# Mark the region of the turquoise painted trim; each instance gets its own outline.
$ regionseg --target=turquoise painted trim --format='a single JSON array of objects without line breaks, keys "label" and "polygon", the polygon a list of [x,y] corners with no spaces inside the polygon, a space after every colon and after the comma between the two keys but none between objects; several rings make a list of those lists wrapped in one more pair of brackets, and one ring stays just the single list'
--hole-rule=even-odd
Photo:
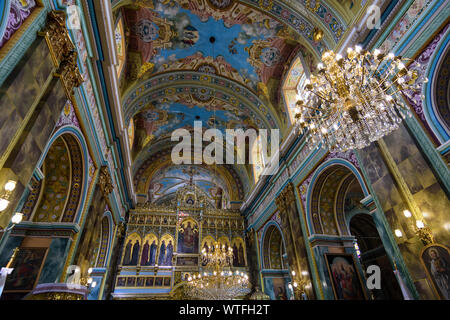
[{"label": "turquoise painted trim", "polygon": [[150,294],[165,293],[169,293],[172,289],[173,288],[165,289],[147,289],[143,288],[129,289],[119,289],[116,287],[114,291],[115,296],[116,295],[119,295],[127,293],[133,294]]},{"label": "turquoise painted trim", "polygon": [[438,138],[441,143],[447,142],[450,138],[448,130],[441,122],[438,118],[433,107],[432,97],[436,96],[432,91],[434,82],[436,82],[433,76],[437,70],[438,63],[442,56],[446,54],[448,46],[450,42],[450,27],[445,34],[443,39],[438,45],[438,47],[433,54],[431,58],[431,65],[430,63],[426,72],[428,79],[430,79],[425,87],[425,106],[424,110],[427,121],[431,128]]},{"label": "turquoise painted trim", "polygon": [[370,211],[364,208],[355,208],[350,211],[345,213],[345,217],[344,215],[346,225],[348,230],[350,230],[350,222],[353,217],[358,214],[364,214],[371,215]]},{"label": "turquoise painted trim", "polygon": [[2,2],[0,2],[0,40],[3,38],[8,22],[10,10],[11,0],[5,0]]},{"label": "turquoise painted trim", "polygon": [[335,236],[331,235],[317,234],[312,234],[308,239],[310,242],[318,240],[337,241],[342,241],[340,240],[349,241],[355,240],[353,239],[356,237],[352,236],[341,236],[337,235]]},{"label": "turquoise painted trim", "polygon": [[48,0],[43,0],[44,7],[34,20],[32,24],[26,30],[21,37],[0,62],[0,70],[3,70],[0,73],[0,87],[19,62],[20,60],[38,36],[37,37],[37,32],[41,30],[45,26],[47,14],[51,8]]},{"label": "turquoise painted trim", "polygon": [[286,269],[265,269],[260,271],[262,272],[260,273],[265,274],[265,276],[266,278],[269,274],[272,275],[276,274],[287,275],[289,276],[289,271]]},{"label": "turquoise painted trim", "polygon": [[307,223],[309,234],[313,234],[312,229],[313,223],[312,225],[311,208],[310,210],[311,202],[311,198],[313,190],[315,186],[315,182],[316,180],[322,172],[332,166],[337,165],[342,165],[348,169],[357,177],[358,181],[362,188],[364,196],[370,195],[364,180],[359,171],[353,164],[346,160],[338,158],[334,158],[336,159],[331,159],[324,162],[315,170],[310,183],[308,187],[306,198],[306,202],[305,206]]},{"label": "turquoise painted trim", "polygon": [[413,28],[410,28],[408,32],[403,36],[401,41],[396,45],[395,52],[397,54],[403,51],[406,46],[410,44],[416,34],[421,30],[423,31],[423,26],[428,22],[429,22],[431,17],[438,9],[445,0],[437,0],[439,1],[434,0],[433,4],[425,11],[421,15],[415,23]]},{"label": "turquoise painted trim", "polygon": [[77,234],[80,230],[80,226],[74,223],[67,224],[69,223],[53,223],[37,224],[34,222],[28,221],[24,221],[19,224],[20,227],[25,227],[29,229],[42,230],[65,230],[72,231]]},{"label": "turquoise painted trim", "polygon": [[382,44],[390,34],[399,21],[404,15],[411,5],[415,0],[408,0],[401,8],[399,12],[396,15],[396,16],[382,34],[373,46],[373,48],[377,48],[381,46]]},{"label": "turquoise painted trim", "polygon": [[87,153],[88,151],[86,142],[82,133],[78,128],[71,125],[69,125],[61,128],[56,131],[49,140],[36,166],[37,168],[41,167],[50,148],[55,140],[59,137],[66,133],[71,135],[75,137],[78,142],[83,155],[83,183],[82,196],[79,201],[77,211],[74,220],[75,223],[79,223],[83,209],[88,189],[89,166]]},{"label": "turquoise painted trim", "polygon": [[316,271],[317,271],[314,262],[315,261],[312,254],[312,249],[309,241],[307,238],[308,233],[305,219],[304,218],[303,211],[301,203],[301,199],[299,197],[298,192],[299,191],[295,190],[294,194],[296,202],[297,211],[301,229],[303,235],[305,250],[306,248],[307,258],[308,263],[311,273],[311,281],[315,291],[317,299],[321,300],[324,298],[322,294],[320,280],[319,276]]},{"label": "turquoise painted trim", "polygon": [[[91,81],[93,91],[100,120],[102,125],[102,129],[104,133],[108,133],[104,115],[102,109],[98,106],[101,106],[101,101],[99,92],[97,87],[97,83]],[[85,38],[85,42],[89,57],[92,57],[92,48],[90,42],[90,38],[85,36],[89,34],[86,29],[86,21],[82,10],[79,10],[80,18],[82,21],[82,31]],[[125,194],[127,199],[124,198],[124,191],[121,184],[117,184],[119,197],[122,204],[127,208],[132,205],[128,197],[128,193]],[[85,104],[85,110],[89,113],[90,121],[94,128],[96,127],[92,122],[92,114],[87,101],[85,89],[83,85],[81,85],[79,90],[82,94]],[[99,139],[96,130],[92,130],[97,141],[97,146],[99,149],[98,155],[100,156],[101,163],[106,165],[107,163],[100,146]],[[90,79],[95,79],[94,74],[93,67],[89,58],[86,61],[87,70]],[[54,4],[56,9],[64,10],[68,7],[60,2],[60,0],[54,0]],[[117,160],[115,152],[111,152],[116,168],[119,161],[124,166],[122,159]],[[111,142],[108,134],[104,134],[106,145],[110,146]],[[116,201],[113,201],[114,208],[116,212],[120,212],[117,202],[114,195],[113,197]],[[68,29],[71,39],[75,44],[75,39],[72,30]],[[83,65],[80,60],[80,54],[78,57],[79,66],[83,71]],[[102,60],[103,58],[102,51],[98,51]],[[82,8],[80,0],[77,0],[77,4]],[[119,148],[118,152],[121,159],[121,152]],[[125,179],[122,171],[121,173],[124,179]],[[117,175],[115,176],[118,182]]]},{"label": "turquoise painted trim", "polygon": [[380,202],[376,194],[368,177],[368,175],[361,159],[358,151],[355,151],[355,155],[361,166],[360,169],[367,182],[369,190],[372,196],[376,206],[376,211],[372,214],[380,236],[382,240],[387,239],[386,243],[383,242],[387,255],[391,261],[391,266],[394,271],[394,266],[391,260],[395,259],[398,269],[401,275],[413,297],[417,300],[420,299],[419,293],[416,289],[412,279],[409,273],[400,250],[392,232],[389,224],[384,213]]},{"label": "turquoise painted trim", "polygon": [[308,156],[299,167],[291,177],[291,178],[295,185],[300,183],[301,178],[304,178],[307,174],[311,174],[309,170],[303,170],[309,165],[314,165],[319,162],[322,157],[327,153],[327,152],[328,151],[322,148],[315,148],[313,152],[308,155]]}]

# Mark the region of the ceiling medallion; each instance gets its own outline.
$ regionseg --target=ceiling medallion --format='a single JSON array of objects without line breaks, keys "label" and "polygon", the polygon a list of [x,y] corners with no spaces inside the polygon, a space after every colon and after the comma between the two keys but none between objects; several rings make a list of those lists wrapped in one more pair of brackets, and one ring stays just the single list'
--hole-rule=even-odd
[{"label": "ceiling medallion", "polygon": [[409,108],[404,104],[401,93],[409,97],[411,91],[417,89],[415,82],[417,76],[416,71],[408,70],[404,63],[407,59],[400,57],[395,57],[393,53],[386,54],[377,49],[372,53],[363,50],[360,46],[347,49],[347,58],[330,51],[325,52],[322,57],[322,63],[318,63],[318,73],[306,80],[303,88],[298,88],[296,115],[296,126],[306,130],[310,148],[322,146],[328,147],[329,151],[345,151],[351,149],[361,149],[397,129],[403,118],[411,115]]}]

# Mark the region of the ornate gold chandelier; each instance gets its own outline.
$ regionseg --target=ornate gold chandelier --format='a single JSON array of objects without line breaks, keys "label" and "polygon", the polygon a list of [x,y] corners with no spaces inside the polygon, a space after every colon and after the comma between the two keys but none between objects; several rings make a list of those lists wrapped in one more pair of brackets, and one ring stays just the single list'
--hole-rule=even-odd
[{"label": "ornate gold chandelier", "polygon": [[411,92],[416,89],[415,81],[418,72],[408,70],[404,63],[407,59],[400,57],[395,57],[393,53],[386,54],[377,49],[372,53],[363,50],[359,45],[354,48],[348,48],[346,58],[331,51],[325,52],[322,57],[322,63],[318,63],[318,73],[305,81],[304,88],[298,88],[297,104],[295,117],[297,126],[308,131],[307,141],[310,148],[318,147],[321,143],[331,151],[345,151],[349,149],[361,149],[395,130],[406,116],[412,116],[409,110],[400,97],[401,92],[409,97]]},{"label": "ornate gold chandelier", "polygon": [[202,253],[202,259],[206,266],[203,272],[189,277],[186,286],[186,293],[191,297],[195,299],[206,300],[229,300],[246,295],[250,292],[249,286],[248,275],[243,272],[237,271],[233,273],[231,269],[231,263],[233,256],[233,252],[232,248],[227,249],[222,244],[222,248],[218,242],[213,246],[208,246],[208,249],[203,248]]}]

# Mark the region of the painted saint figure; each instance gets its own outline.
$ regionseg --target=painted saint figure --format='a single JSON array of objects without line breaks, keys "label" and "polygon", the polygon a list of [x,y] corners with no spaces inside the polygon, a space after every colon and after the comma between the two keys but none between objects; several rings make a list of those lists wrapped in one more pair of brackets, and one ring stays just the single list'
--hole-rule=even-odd
[{"label": "painted saint figure", "polygon": [[166,248],[166,253],[165,264],[163,265],[169,266],[173,265],[172,264],[173,248],[173,245],[171,240],[169,240],[169,242]]},{"label": "painted saint figure", "polygon": [[238,251],[238,260],[239,266],[245,266],[244,250],[243,249],[242,243],[240,243]]},{"label": "painted saint figure", "polygon": [[147,240],[143,247],[141,258],[140,266],[144,266],[148,265],[149,261],[149,244],[148,240]]},{"label": "painted saint figure", "polygon": [[153,240],[153,241],[150,247],[150,251],[149,264],[150,266],[154,266],[156,261],[156,253],[157,249],[156,240]]},{"label": "painted saint figure", "polygon": [[238,265],[239,267],[238,251],[238,247],[237,249],[236,242],[233,246],[233,266],[237,267]]},{"label": "painted saint figure", "polygon": [[429,255],[431,259],[430,262],[430,270],[433,277],[436,283],[443,295],[446,300],[449,300],[450,296],[450,269],[448,265],[445,260],[441,258],[437,250],[433,248],[429,250]]},{"label": "painted saint figure", "polygon": [[158,265],[164,265],[165,259],[165,257],[166,247],[164,239],[161,244],[158,260]]},{"label": "painted saint figure", "polygon": [[132,240],[130,239],[126,246],[125,252],[122,263],[124,265],[130,265],[132,244]]},{"label": "painted saint figure", "polygon": [[198,231],[195,224],[193,225],[192,226],[191,221],[188,221],[186,225],[180,229],[178,237],[178,252],[187,253],[196,253],[198,250]]},{"label": "painted saint figure", "polygon": [[139,240],[136,240],[135,244],[133,245],[132,258],[131,257],[130,265],[137,265],[138,263],[139,253],[140,245]]}]

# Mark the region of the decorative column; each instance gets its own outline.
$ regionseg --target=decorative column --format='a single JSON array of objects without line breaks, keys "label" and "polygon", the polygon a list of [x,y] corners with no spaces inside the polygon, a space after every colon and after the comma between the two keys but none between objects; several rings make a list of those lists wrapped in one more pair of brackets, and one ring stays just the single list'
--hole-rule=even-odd
[{"label": "decorative column", "polygon": [[285,229],[286,243],[286,249],[293,287],[295,295],[295,299],[304,299],[305,297],[309,299],[316,299],[312,288],[310,274],[308,264],[306,249],[304,243],[303,233],[302,233],[296,205],[295,192],[293,184],[289,183],[282,191],[275,201],[280,213],[283,231]]},{"label": "decorative column", "polygon": [[424,217],[419,207],[415,201],[411,192],[401,173],[386,144],[382,138],[377,143],[381,154],[390,173],[395,182],[399,192],[407,207],[410,213],[416,222],[416,225],[412,226],[414,230],[416,235],[422,242],[424,246],[434,243],[434,237],[430,228],[425,224]]}]

